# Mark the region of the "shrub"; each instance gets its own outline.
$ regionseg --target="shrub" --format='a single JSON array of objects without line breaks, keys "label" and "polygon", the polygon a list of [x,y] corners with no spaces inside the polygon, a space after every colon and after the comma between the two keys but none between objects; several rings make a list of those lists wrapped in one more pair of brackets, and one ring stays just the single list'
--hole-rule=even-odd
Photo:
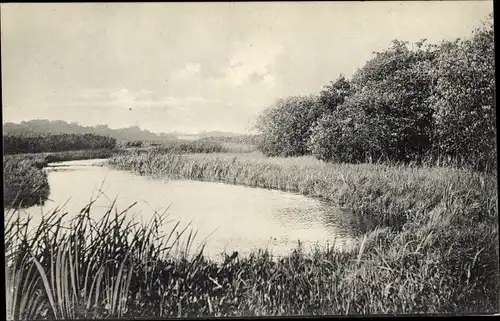
[{"label": "shrub", "polygon": [[4,154],[30,153],[53,152],[76,150],[114,148],[116,145],[116,139],[110,137],[91,134],[57,134],[51,135],[34,134],[12,135],[3,135],[4,145]]},{"label": "shrub", "polygon": [[492,20],[474,32],[472,38],[443,43],[439,50],[438,61],[435,67],[438,79],[432,101],[432,106],[435,110],[434,117],[435,126],[434,139],[435,146],[434,153],[441,156],[443,155],[461,159],[469,163],[475,163],[480,168],[488,167],[496,169],[496,119],[495,90],[495,71],[494,36]]},{"label": "shrub", "polygon": [[312,126],[322,113],[323,109],[317,97],[313,96],[296,96],[279,100],[274,107],[267,109],[260,116],[256,127],[261,131],[262,137],[258,147],[265,154],[269,156],[294,156],[308,154],[307,146]]}]

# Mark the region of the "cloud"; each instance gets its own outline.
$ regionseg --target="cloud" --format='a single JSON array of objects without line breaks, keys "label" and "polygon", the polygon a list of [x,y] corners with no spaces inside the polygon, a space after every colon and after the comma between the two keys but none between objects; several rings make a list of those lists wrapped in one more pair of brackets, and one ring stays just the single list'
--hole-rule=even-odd
[{"label": "cloud", "polygon": [[275,76],[271,74],[267,73],[254,73],[249,76],[248,80],[249,84],[255,85],[256,84],[262,84],[271,85],[271,86],[275,84]]},{"label": "cloud", "polygon": [[187,81],[200,76],[201,72],[201,65],[198,63],[187,63],[183,68],[172,73],[172,78],[173,80],[182,81]]},{"label": "cloud", "polygon": [[[282,45],[256,41],[255,42],[251,40],[241,45],[234,51],[229,60],[229,64],[225,67],[224,71],[225,77],[217,80],[217,83],[221,85],[233,88],[243,85],[247,83],[254,84],[260,82],[259,80],[264,80],[266,76],[270,74],[272,67],[275,63],[278,57],[282,52],[283,48]],[[266,78],[266,83],[270,83],[271,76]]]},{"label": "cloud", "polygon": [[264,33],[254,33],[234,44],[225,59],[216,62],[204,61],[201,63],[197,61],[188,63],[171,73],[168,79],[168,86],[173,91],[186,94],[190,91],[209,95],[213,92],[220,89],[234,89],[246,85],[253,85],[257,84],[272,85],[274,82],[273,67],[283,50],[283,46],[271,39]]},{"label": "cloud", "polygon": [[162,95],[150,90],[131,91],[125,88],[117,90],[108,90],[98,89],[96,90],[88,89],[82,92],[78,99],[71,104],[73,106],[98,107],[104,106],[118,108],[132,108],[167,107],[174,109],[182,109],[202,106],[215,101],[201,96],[192,96],[182,97]]}]

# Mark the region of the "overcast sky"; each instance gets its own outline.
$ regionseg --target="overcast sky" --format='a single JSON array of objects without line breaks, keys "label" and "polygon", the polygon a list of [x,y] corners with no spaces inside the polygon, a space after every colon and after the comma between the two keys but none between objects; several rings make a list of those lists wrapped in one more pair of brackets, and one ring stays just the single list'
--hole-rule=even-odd
[{"label": "overcast sky", "polygon": [[10,4],[1,4],[1,30],[3,121],[17,122],[38,118],[79,122],[84,125],[107,124],[113,128],[137,125],[155,132],[215,130],[245,132],[249,127],[249,122],[263,109],[283,96],[315,93],[341,73],[349,77],[372,56],[372,52],[387,48],[393,39],[416,41],[426,38],[431,42],[468,36],[493,9],[492,1],[388,2],[354,2],[268,3],[208,3]]}]

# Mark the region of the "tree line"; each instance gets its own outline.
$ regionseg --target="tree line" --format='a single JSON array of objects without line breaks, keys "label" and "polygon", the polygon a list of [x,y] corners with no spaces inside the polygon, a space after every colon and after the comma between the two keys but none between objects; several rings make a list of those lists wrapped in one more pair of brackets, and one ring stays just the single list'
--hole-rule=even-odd
[{"label": "tree line", "polygon": [[57,152],[75,150],[104,149],[107,148],[115,148],[116,144],[116,139],[110,137],[93,134],[28,134],[18,135],[8,134],[3,136],[4,150],[4,154],[30,153]]},{"label": "tree line", "polygon": [[323,88],[318,95],[288,97],[280,100],[272,107],[265,110],[258,119],[257,126],[263,137],[258,147],[268,156],[293,156],[311,154],[322,160],[355,163],[378,160],[404,162],[421,162],[425,160],[450,160],[479,168],[496,168],[496,123],[494,63],[494,37],[492,15],[468,38],[444,41],[439,44],[429,44],[424,40],[413,44],[396,40],[385,51],[375,53],[374,57],[354,73],[351,80],[342,75]]}]

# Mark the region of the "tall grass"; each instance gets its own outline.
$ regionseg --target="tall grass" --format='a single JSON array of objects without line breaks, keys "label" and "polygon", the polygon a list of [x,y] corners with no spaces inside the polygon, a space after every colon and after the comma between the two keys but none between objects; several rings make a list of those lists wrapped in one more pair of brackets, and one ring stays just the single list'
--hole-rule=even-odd
[{"label": "tall grass", "polygon": [[[5,234],[7,301],[9,319],[27,319],[42,317],[61,319],[68,319],[107,316],[123,317],[136,299],[140,301],[143,295],[149,295],[154,287],[159,263],[167,258],[179,260],[187,260],[186,249],[181,248],[181,237],[188,229],[179,230],[179,224],[174,225],[170,234],[164,235],[159,228],[165,223],[166,213],[156,213],[148,223],[139,225],[126,217],[128,209],[119,212],[112,204],[102,218],[96,222],[92,217],[91,212],[93,201],[66,223],[64,219],[69,214],[57,209],[43,217],[37,225],[30,224],[30,218],[19,211],[11,210],[7,212],[4,227]],[[190,246],[192,233],[187,238],[186,248]]]},{"label": "tall grass", "polygon": [[168,175],[198,180],[218,181],[227,183],[289,191],[329,200],[352,209],[372,227],[376,225],[387,225],[399,229],[408,223],[419,227],[431,219],[430,214],[447,207],[451,204],[458,205],[454,218],[466,218],[489,217],[493,223],[497,217],[497,180],[495,176],[459,169],[432,167],[418,167],[363,164],[357,165],[324,163],[307,157],[291,158],[274,158],[254,157],[250,155],[230,156],[222,154],[198,155],[178,155],[153,151],[142,155],[126,154],[116,154],[108,160],[111,165],[119,168],[132,170],[151,175]]},{"label": "tall grass", "polygon": [[[497,176],[455,168],[372,164],[353,165],[324,163],[307,157],[293,158],[265,158],[246,155],[234,156],[220,154],[204,155],[183,155],[153,153],[138,156],[122,154],[112,157],[109,162],[116,167],[138,171],[143,174],[168,175],[193,179],[215,181],[296,192],[333,201],[340,205],[349,207],[361,217],[365,217],[367,236],[360,247],[358,255],[349,257],[349,263],[341,262],[342,270],[335,286],[335,295],[327,290],[317,291],[322,295],[331,295],[336,298],[334,311],[364,313],[386,313],[390,311],[404,313],[423,311],[432,312],[470,311],[486,309],[498,310],[498,211]],[[380,230],[377,226],[390,228]],[[338,294],[347,295],[340,299]]]},{"label": "tall grass", "polygon": [[[119,211],[112,205],[104,217],[97,221],[92,220],[92,203],[71,218],[68,224],[62,224],[66,213],[57,210],[43,217],[42,222],[30,230],[27,218],[14,211],[7,213],[5,223],[6,273],[8,318],[13,320],[42,319],[161,317],[301,315],[328,315],[489,312],[498,310],[498,268],[495,262],[496,248],[492,241],[497,235],[497,228],[485,222],[478,223],[480,234],[471,229],[457,235],[453,225],[429,224],[422,228],[397,233],[387,228],[375,230],[365,235],[353,252],[337,252],[330,248],[319,248],[308,254],[299,248],[277,261],[265,249],[245,256],[232,255],[223,262],[215,262],[203,256],[202,250],[196,255],[188,255],[193,234],[166,220],[165,213],[155,215],[149,223],[139,225],[126,217],[127,210]],[[161,233],[163,224],[172,224],[170,232]]]},{"label": "tall grass", "polygon": [[43,165],[35,162],[29,159],[4,156],[3,161],[3,168],[4,208],[16,206],[27,207],[38,204],[42,204],[48,198],[50,190],[46,173],[42,172],[40,169]]},{"label": "tall grass", "polygon": [[[215,138],[202,138],[204,139],[192,140],[174,140],[162,143],[161,145],[153,148],[156,152],[165,153],[185,154],[194,153],[248,153],[256,150],[255,146],[249,144],[237,142],[227,141]],[[145,149],[138,149],[138,151],[151,151],[150,147]]]}]

